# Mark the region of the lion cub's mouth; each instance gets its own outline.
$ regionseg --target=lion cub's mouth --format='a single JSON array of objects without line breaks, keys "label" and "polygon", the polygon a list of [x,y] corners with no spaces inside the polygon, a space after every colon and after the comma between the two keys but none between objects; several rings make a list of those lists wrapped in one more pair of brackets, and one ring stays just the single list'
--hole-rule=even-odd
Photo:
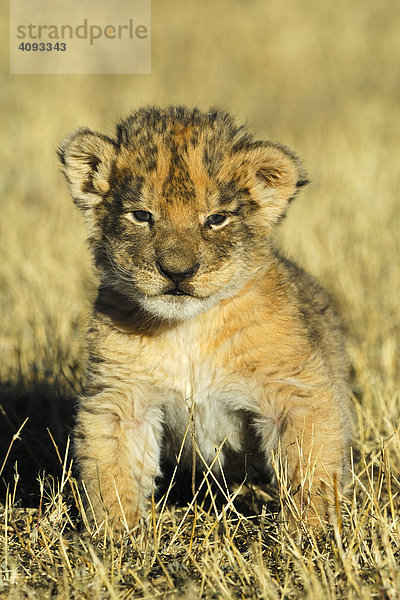
[{"label": "lion cub's mouth", "polygon": [[175,288],[164,292],[164,295],[179,296],[187,296],[191,297],[191,294],[179,288]]}]

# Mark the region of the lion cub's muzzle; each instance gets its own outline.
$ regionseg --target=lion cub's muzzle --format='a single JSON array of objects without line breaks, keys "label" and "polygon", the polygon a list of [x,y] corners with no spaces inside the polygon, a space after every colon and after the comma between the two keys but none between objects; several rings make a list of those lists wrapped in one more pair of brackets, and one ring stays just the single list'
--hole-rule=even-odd
[{"label": "lion cub's muzzle", "polygon": [[199,268],[199,263],[195,263],[189,268],[182,270],[173,269],[167,264],[163,264],[157,260],[156,265],[159,273],[175,285],[164,292],[164,294],[173,295],[191,295],[189,288],[187,286],[187,280],[191,279],[197,272]]}]

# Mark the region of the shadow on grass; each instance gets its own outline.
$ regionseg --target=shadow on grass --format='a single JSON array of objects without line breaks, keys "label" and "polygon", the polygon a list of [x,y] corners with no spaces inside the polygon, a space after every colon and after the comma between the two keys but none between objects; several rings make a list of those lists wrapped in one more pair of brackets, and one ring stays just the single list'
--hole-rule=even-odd
[{"label": "shadow on grass", "polygon": [[[204,469],[196,470],[195,482],[193,486],[192,472],[180,467],[174,474],[174,466],[168,460],[162,463],[162,472],[156,496],[157,501],[168,491],[168,505],[174,505],[178,507],[186,506],[192,502],[195,492],[197,503],[207,512],[214,513],[219,512],[229,504],[229,500],[234,498],[233,505],[230,509],[238,512],[246,517],[252,517],[262,514],[264,510],[270,515],[278,513],[280,509],[278,491],[276,486],[272,484],[271,478],[263,468],[257,471],[254,468],[245,473],[243,469],[238,469],[238,477],[226,474],[226,480],[220,477],[214,477],[209,474],[205,483]],[[173,480],[172,488],[170,484]]]},{"label": "shadow on grass", "polygon": [[19,506],[28,507],[37,507],[40,494],[39,476],[49,475],[56,479],[60,477],[62,468],[56,449],[63,461],[73,418],[75,393],[65,382],[38,380],[30,383],[22,382],[13,383],[0,381],[0,469],[1,473],[0,484],[0,502],[4,503],[7,493],[16,490],[15,498]]}]

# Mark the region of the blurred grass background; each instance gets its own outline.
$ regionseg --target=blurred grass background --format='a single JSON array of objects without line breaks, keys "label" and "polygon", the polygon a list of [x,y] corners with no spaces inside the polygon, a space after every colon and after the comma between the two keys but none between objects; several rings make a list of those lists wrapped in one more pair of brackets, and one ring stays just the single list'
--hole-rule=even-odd
[{"label": "blurred grass background", "polygon": [[357,444],[367,455],[383,441],[399,444],[399,253],[400,25],[400,4],[391,0],[339,0],[335,2],[306,0],[228,0],[189,2],[152,0],[152,74],[140,76],[9,76],[7,3],[3,2],[1,71],[0,215],[0,389],[3,417],[0,429],[0,461],[16,428],[30,415],[20,443],[13,449],[7,465],[19,458],[19,469],[23,471],[24,440],[36,457],[25,472],[27,491],[34,490],[36,471],[48,464],[51,451],[44,440],[48,426],[62,445],[74,393],[79,386],[84,354],[81,336],[95,281],[84,244],[85,228],[70,198],[56,158],[56,147],[65,134],[82,125],[113,135],[115,121],[144,104],[184,104],[206,108],[213,104],[235,114],[239,121],[247,121],[257,136],[286,144],[301,157],[312,183],[300,194],[279,234],[285,251],[318,277],[335,297],[349,332],[349,349],[356,373],[355,395],[363,400],[358,412]]}]

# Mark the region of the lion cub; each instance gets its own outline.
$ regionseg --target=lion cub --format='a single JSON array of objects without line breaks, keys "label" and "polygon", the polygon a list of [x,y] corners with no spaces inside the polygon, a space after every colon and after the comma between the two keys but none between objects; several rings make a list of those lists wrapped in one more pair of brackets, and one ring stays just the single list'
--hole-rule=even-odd
[{"label": "lion cub", "polygon": [[299,188],[306,183],[306,176],[297,157],[286,146],[252,139],[252,135],[224,112],[173,107],[140,109],[118,125],[115,140],[81,127],[62,141],[59,156],[75,202],[82,211],[89,229],[89,243],[101,281],[88,335],[89,367],[75,427],[75,446],[77,461],[98,521],[108,518],[116,526],[134,526],[143,513],[160,471],[161,456],[180,457],[191,469],[193,444],[199,465],[210,464],[215,473],[230,466],[233,455],[255,454],[270,469],[274,455],[298,517],[313,524],[328,517],[334,481],[342,482],[350,434],[350,415],[346,385],[347,366],[340,328],[327,296],[313,279],[273,249],[271,237]]}]

